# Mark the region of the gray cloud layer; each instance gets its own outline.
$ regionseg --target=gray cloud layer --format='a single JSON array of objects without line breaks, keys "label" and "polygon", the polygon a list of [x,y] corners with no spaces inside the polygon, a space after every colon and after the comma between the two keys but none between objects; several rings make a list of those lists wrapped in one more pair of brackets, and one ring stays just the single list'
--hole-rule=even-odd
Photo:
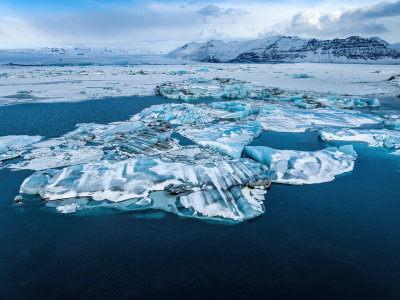
[{"label": "gray cloud layer", "polygon": [[389,32],[388,25],[392,24],[388,18],[400,16],[400,1],[395,2],[383,2],[370,6],[353,10],[346,11],[339,14],[334,12],[325,14],[313,20],[311,16],[305,12],[298,13],[293,17],[290,25],[287,30],[289,33],[310,35],[322,37],[345,36],[355,34],[364,34],[368,35],[381,34]]},{"label": "gray cloud layer", "polygon": [[84,11],[24,13],[17,11],[5,15],[0,12],[0,46],[24,44],[56,45],[65,44],[101,44],[114,43],[126,47],[143,42],[155,47],[156,43],[151,41],[160,41],[159,46],[175,41],[175,46],[190,40],[205,40],[215,38],[227,40],[253,39],[279,33],[321,38],[342,37],[353,35],[362,35],[366,36],[377,35],[395,42],[399,41],[398,32],[400,25],[400,0],[393,2],[384,2],[360,8],[329,12],[326,7],[311,9],[299,12],[299,7],[304,7],[304,3],[299,5],[259,2],[221,2],[217,4],[191,3],[187,4],[154,2],[147,4],[102,7]]}]

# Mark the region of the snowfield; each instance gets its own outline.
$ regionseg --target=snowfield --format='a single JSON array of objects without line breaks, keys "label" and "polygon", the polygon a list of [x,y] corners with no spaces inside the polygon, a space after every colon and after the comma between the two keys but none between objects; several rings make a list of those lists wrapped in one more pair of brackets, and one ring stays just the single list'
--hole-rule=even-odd
[{"label": "snowfield", "polygon": [[333,92],[341,95],[345,94],[354,95],[387,94],[399,93],[399,80],[387,81],[391,77],[400,74],[400,66],[396,65],[325,64],[312,63],[300,63],[296,64],[199,64],[177,65],[144,65],[120,66],[0,66],[0,105],[31,102],[54,102],[77,101],[100,98],[151,95],[155,94],[156,86],[166,82],[178,82],[191,78],[197,78],[212,79],[217,77],[232,78],[248,82],[255,86],[267,88],[271,87],[308,92],[314,91],[324,93]]}]

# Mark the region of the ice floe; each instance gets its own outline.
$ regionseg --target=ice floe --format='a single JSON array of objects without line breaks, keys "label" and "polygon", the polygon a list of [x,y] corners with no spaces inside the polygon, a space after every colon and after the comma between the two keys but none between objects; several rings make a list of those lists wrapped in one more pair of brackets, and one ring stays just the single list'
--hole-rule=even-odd
[{"label": "ice floe", "polygon": [[334,108],[326,109],[311,109],[305,110],[289,107],[266,104],[261,111],[258,119],[261,123],[264,130],[270,131],[287,132],[303,132],[307,130],[315,130],[319,128],[334,127],[358,127],[365,124],[379,124],[383,121],[380,117],[362,113],[355,111],[346,111]]},{"label": "ice floe", "polygon": [[319,131],[319,135],[323,140],[328,141],[360,142],[365,143],[372,147],[384,147],[390,149],[396,149],[400,148],[400,131],[397,131],[385,129],[327,129]]},{"label": "ice floe", "polygon": [[310,184],[328,182],[333,180],[335,176],[353,170],[355,160],[357,155],[352,146],[348,145],[337,148],[333,147],[311,152],[304,151],[284,150],[277,150],[272,148],[261,146],[249,146],[245,147],[246,154],[267,167],[266,175],[274,182],[288,184]]},{"label": "ice floe", "polygon": [[[219,161],[215,167],[208,167],[201,165],[188,165],[180,163],[167,163],[157,159],[149,158],[136,158],[113,163],[105,161],[68,167],[60,170],[48,170],[35,173],[24,181],[19,191],[24,194],[39,195],[43,199],[51,201],[75,198],[66,203],[60,202],[57,208],[60,212],[67,213],[82,209],[93,208],[111,203],[120,203],[125,209],[133,210],[162,209],[185,217],[226,219],[228,221],[241,221],[256,217],[264,212],[263,204],[265,188],[269,186],[269,182],[260,164],[248,159],[242,159],[230,161]],[[80,202],[82,197],[88,197],[94,201]],[[158,199],[156,191],[162,192],[163,200]]]},{"label": "ice floe", "polygon": [[253,139],[261,134],[262,128],[259,121],[253,121],[246,123],[234,123],[228,122],[196,127],[185,127],[178,132],[185,137],[204,147],[212,149],[228,155],[233,158],[237,158],[241,157],[244,147],[252,142]]}]

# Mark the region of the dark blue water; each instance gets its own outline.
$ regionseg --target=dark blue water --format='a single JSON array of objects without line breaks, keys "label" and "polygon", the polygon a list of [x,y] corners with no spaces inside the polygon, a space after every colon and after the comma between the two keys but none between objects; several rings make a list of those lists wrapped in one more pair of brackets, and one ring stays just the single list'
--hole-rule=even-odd
[{"label": "dark blue water", "polygon": [[[197,298],[330,299],[398,299],[400,294],[400,261],[398,257],[400,250],[400,193],[397,185],[400,181],[400,160],[384,151],[357,146],[358,157],[354,171],[329,183],[303,186],[273,185],[266,198],[266,214],[253,221],[234,226],[219,226],[169,215],[159,219],[134,218],[129,213],[77,216],[52,213],[39,202],[15,207],[12,201],[23,179],[32,172],[0,170],[0,299],[127,298]],[[145,97],[91,101],[69,104],[35,104],[0,107],[0,134],[37,134],[57,136],[71,130],[77,122],[107,122],[125,119],[146,106],[166,101],[157,97]],[[312,132],[303,134],[265,133],[253,143],[283,149],[316,150],[328,146]]]}]

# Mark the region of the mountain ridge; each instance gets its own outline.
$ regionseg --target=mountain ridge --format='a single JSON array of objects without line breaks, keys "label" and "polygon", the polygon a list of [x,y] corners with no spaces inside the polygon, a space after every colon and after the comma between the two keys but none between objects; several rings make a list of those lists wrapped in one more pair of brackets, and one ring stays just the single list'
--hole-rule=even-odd
[{"label": "mountain ridge", "polygon": [[314,39],[305,39],[295,36],[274,36],[269,38],[240,42],[225,42],[218,40],[211,40],[203,43],[195,42],[190,43],[178,48],[166,55],[167,57],[183,59],[201,62],[218,63],[279,63],[302,62],[337,63],[369,63],[392,64],[400,64],[400,51],[390,45],[386,42],[377,37],[368,38],[364,38],[357,36],[351,36],[345,39],[320,40]]}]

